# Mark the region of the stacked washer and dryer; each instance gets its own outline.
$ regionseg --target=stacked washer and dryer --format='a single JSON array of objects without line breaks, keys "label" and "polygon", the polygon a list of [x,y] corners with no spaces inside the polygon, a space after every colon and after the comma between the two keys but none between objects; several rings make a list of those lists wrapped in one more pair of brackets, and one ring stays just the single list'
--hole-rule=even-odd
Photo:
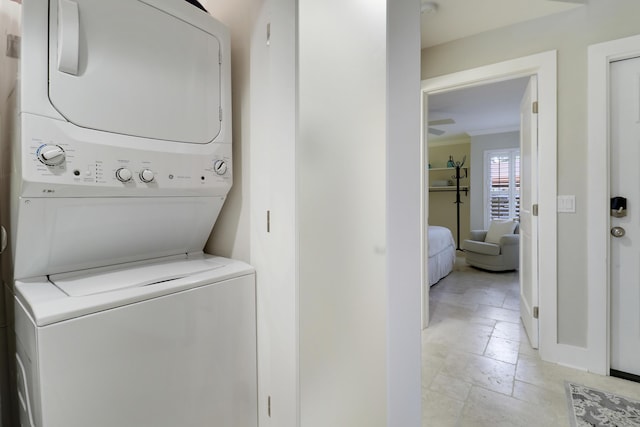
[{"label": "stacked washer and dryer", "polygon": [[241,262],[203,254],[203,249],[232,183],[229,31],[209,15],[183,0],[24,0],[21,68],[18,86],[11,183],[10,243],[13,271],[15,354],[20,425],[34,427],[149,427],[257,426],[255,275],[252,267]]}]

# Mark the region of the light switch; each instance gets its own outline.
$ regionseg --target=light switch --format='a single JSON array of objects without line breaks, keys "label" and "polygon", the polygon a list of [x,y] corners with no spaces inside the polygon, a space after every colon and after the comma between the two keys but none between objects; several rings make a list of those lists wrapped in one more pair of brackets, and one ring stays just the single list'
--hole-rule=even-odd
[{"label": "light switch", "polygon": [[575,195],[562,195],[557,197],[557,212],[562,213],[576,213],[575,200]]}]

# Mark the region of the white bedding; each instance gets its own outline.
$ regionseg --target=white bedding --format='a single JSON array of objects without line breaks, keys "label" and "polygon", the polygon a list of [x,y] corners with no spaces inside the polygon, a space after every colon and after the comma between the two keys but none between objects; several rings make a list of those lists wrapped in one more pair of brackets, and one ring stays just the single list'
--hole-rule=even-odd
[{"label": "white bedding", "polygon": [[429,285],[432,286],[452,271],[456,258],[456,253],[455,242],[451,232],[448,228],[439,226],[428,226],[428,267]]}]

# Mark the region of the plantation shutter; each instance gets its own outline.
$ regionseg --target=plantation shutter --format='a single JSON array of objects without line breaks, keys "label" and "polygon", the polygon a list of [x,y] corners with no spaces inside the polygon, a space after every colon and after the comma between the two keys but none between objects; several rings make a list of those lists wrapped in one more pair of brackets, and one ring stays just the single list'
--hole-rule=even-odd
[{"label": "plantation shutter", "polygon": [[494,219],[519,219],[520,197],[520,159],[519,150],[490,151],[487,156],[488,162],[487,168],[488,176],[488,196],[487,205],[489,222]]}]

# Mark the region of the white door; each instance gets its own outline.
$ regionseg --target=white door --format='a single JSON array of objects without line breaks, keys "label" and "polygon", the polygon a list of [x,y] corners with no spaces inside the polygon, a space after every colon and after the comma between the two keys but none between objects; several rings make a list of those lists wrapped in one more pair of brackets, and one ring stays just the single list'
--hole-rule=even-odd
[{"label": "white door", "polygon": [[521,125],[520,135],[521,133],[520,198],[520,266],[519,270],[520,278],[520,311],[522,321],[529,338],[530,343],[533,348],[538,348],[538,321],[536,312],[538,304],[538,231],[537,213],[533,211],[538,199],[537,166],[537,114],[534,110],[534,103],[537,103],[537,77],[532,75],[520,105]]},{"label": "white door", "polygon": [[640,174],[638,169],[640,165],[640,57],[613,63],[610,70],[611,81],[610,118],[611,144],[610,149],[610,197],[625,197],[627,201],[627,216],[619,218],[611,217],[612,232],[616,226],[625,231],[624,237],[611,237],[610,246],[611,330],[610,362],[612,371],[617,371],[640,375],[640,294],[640,184]]},{"label": "white door", "polygon": [[81,127],[148,138],[195,143],[210,143],[220,134],[221,79],[221,36],[226,30],[216,21],[185,1],[170,8],[169,2],[122,0],[50,0],[49,57],[49,96],[52,104],[67,120]]}]

